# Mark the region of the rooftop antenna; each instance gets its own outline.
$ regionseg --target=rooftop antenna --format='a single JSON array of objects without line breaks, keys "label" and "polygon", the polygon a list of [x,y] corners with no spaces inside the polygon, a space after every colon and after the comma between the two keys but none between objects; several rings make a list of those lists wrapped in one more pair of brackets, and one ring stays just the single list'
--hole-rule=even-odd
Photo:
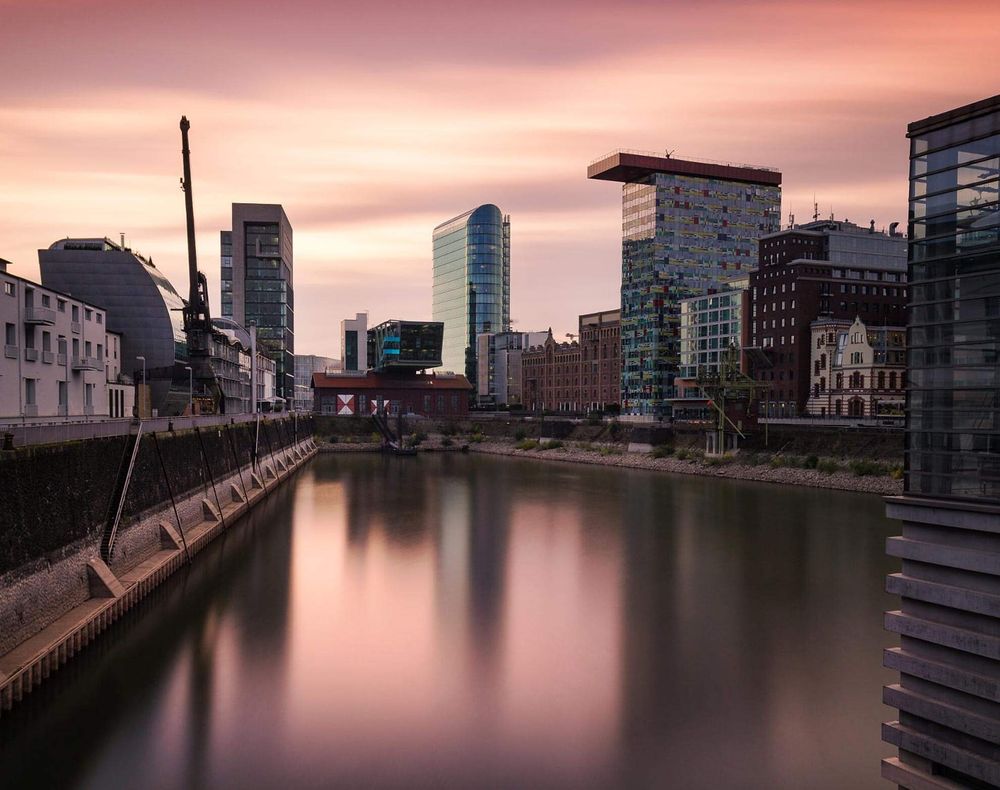
[{"label": "rooftop antenna", "polygon": [[672,155],[676,149],[665,150],[665,156],[668,160],[669,159],[673,156]]},{"label": "rooftop antenna", "polygon": [[814,193],[814,206],[813,221],[817,221],[819,216],[818,208],[818,204]]},{"label": "rooftop antenna", "polygon": [[790,229],[794,228],[795,220],[795,214],[790,212],[789,215],[788,223],[788,228]]},{"label": "rooftop antenna", "polygon": [[120,233],[120,240],[121,244],[120,245],[123,251],[124,249],[125,251],[125,235],[122,231],[122,233]]}]

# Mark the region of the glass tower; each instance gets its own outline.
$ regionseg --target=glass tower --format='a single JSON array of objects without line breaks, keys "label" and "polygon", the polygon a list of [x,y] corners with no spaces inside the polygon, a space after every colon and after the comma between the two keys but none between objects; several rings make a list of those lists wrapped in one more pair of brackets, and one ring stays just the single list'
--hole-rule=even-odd
[{"label": "glass tower", "polygon": [[222,315],[233,319],[243,326],[257,325],[258,349],[276,362],[276,392],[290,408],[294,398],[294,318],[292,228],[282,206],[274,204],[232,204],[232,230],[221,232],[221,269]]},{"label": "glass tower", "polygon": [[907,332],[906,458],[904,496],[887,498],[887,514],[902,522],[902,535],[887,539],[887,553],[899,560],[900,571],[887,576],[886,591],[899,596],[899,609],[885,613],[885,628],[899,636],[899,645],[884,651],[884,665],[898,673],[896,681],[883,689],[883,702],[898,711],[898,720],[883,723],[882,738],[899,750],[896,756],[882,760],[882,777],[904,787],[1000,787],[1000,604],[1000,257],[1000,95],[910,124],[909,317]]},{"label": "glass tower", "polygon": [[658,417],[668,412],[680,359],[680,300],[725,289],[724,281],[757,265],[757,238],[779,230],[781,174],[775,170],[739,165],[725,165],[674,159],[669,157],[620,151],[597,160],[588,167],[588,178],[623,182],[623,221],[621,303],[622,378],[621,382],[622,413]]},{"label": "glass tower", "polygon": [[464,374],[473,383],[477,381],[476,338],[479,333],[508,331],[510,322],[510,221],[496,205],[486,204],[458,216],[436,227],[433,232],[433,320],[444,323],[442,364],[445,369]]}]

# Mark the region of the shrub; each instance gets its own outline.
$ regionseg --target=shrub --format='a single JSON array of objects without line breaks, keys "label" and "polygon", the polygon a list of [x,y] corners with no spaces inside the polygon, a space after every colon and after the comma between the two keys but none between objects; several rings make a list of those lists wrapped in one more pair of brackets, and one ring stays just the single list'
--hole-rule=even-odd
[{"label": "shrub", "polygon": [[523,429],[519,429],[515,432],[514,437],[516,441],[523,441],[527,435]]},{"label": "shrub", "polygon": [[674,454],[678,460],[689,460],[692,456],[692,451],[687,448],[677,448]]},{"label": "shrub", "polygon": [[600,455],[603,456],[618,455],[622,453],[621,449],[616,447],[602,446],[599,451]]},{"label": "shrub", "polygon": [[622,430],[622,424],[617,420],[612,420],[609,425],[609,432],[612,439],[617,440],[621,434]]},{"label": "shrub", "polygon": [[578,442],[577,445],[578,449],[587,451],[591,451],[594,449],[594,445],[588,441],[584,441],[582,442]]},{"label": "shrub", "polygon": [[889,471],[889,476],[894,480],[903,480],[903,468],[900,464],[892,467]]},{"label": "shrub", "polygon": [[544,450],[557,449],[563,447],[563,442],[557,439],[552,439],[538,445],[538,449],[544,451]]},{"label": "shrub", "polygon": [[539,441],[532,439],[523,439],[515,445],[516,449],[527,451],[529,450],[533,450],[539,447]]},{"label": "shrub", "polygon": [[336,444],[338,441],[338,437],[336,434],[332,434],[327,439],[328,443],[332,444]]},{"label": "shrub", "polygon": [[370,442],[375,443],[381,443],[382,439],[381,435],[377,432],[372,432],[370,435]]},{"label": "shrub", "polygon": [[850,462],[849,467],[852,472],[855,476],[879,476],[887,473],[885,467],[881,464],[876,462],[865,460],[855,460]]},{"label": "shrub", "polygon": [[674,449],[667,445],[656,445],[650,454],[654,458],[662,458],[671,457],[674,453]]},{"label": "shrub", "polygon": [[471,443],[481,443],[485,440],[485,436],[481,432],[477,432],[470,435],[468,441]]},{"label": "shrub", "polygon": [[831,474],[840,470],[840,465],[836,462],[830,459],[823,459],[817,462],[817,470],[825,474]]},{"label": "shrub", "polygon": [[446,447],[451,447],[454,442],[450,437],[446,436],[441,440],[441,446]]}]

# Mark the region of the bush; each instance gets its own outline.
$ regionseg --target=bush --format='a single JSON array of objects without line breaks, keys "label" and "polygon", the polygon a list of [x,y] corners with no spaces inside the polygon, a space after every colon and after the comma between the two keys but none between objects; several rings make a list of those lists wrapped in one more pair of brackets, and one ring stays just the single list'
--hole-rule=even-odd
[{"label": "bush", "polygon": [[477,432],[470,435],[468,441],[471,443],[481,443],[485,440],[485,436],[481,432]]},{"label": "bush", "polygon": [[674,454],[678,460],[687,460],[691,458],[693,454],[692,451],[687,448],[677,448]]},{"label": "bush", "polygon": [[523,439],[515,445],[516,449],[527,451],[529,450],[533,450],[539,447],[539,441],[532,439]]},{"label": "bush", "polygon": [[889,471],[889,476],[894,480],[902,480],[904,475],[903,468],[901,465],[893,466]]},{"label": "bush", "polygon": [[328,437],[327,442],[331,444],[336,444],[338,441],[338,437],[336,434],[332,434]]},{"label": "bush", "polygon": [[619,455],[623,452],[621,449],[616,447],[602,446],[599,451],[601,456]]},{"label": "bush", "polygon": [[522,429],[518,429],[514,434],[515,441],[523,441],[527,436],[526,432]]},{"label": "bush", "polygon": [[831,474],[841,470],[841,468],[839,464],[830,459],[823,459],[817,462],[817,470],[825,474]]},{"label": "bush", "polygon": [[809,455],[804,462],[804,468],[811,469],[816,469],[819,462],[819,458],[815,455]]},{"label": "bush", "polygon": [[381,435],[377,432],[372,432],[370,435],[370,442],[375,443],[381,443],[382,439]]},{"label": "bush", "polygon": [[451,447],[454,443],[450,437],[446,436],[441,440],[441,446],[446,447]]},{"label": "bush", "polygon": [[594,445],[588,441],[584,441],[582,442],[578,442],[577,445],[578,449],[586,451],[591,451],[594,449]]},{"label": "bush", "polygon": [[563,447],[563,442],[556,439],[552,439],[538,445],[538,449],[542,451],[553,449],[557,449]]},{"label": "bush", "polygon": [[609,425],[609,432],[612,439],[617,440],[620,436],[622,431],[622,427],[621,423],[617,420],[612,420]]},{"label": "bush", "polygon": [[884,475],[888,472],[883,465],[876,462],[864,460],[855,460],[849,463],[849,467],[853,474],[860,477],[865,476],[879,476]]},{"label": "bush", "polygon": [[650,455],[654,458],[662,458],[671,457],[674,453],[674,449],[667,445],[659,445],[654,447]]}]

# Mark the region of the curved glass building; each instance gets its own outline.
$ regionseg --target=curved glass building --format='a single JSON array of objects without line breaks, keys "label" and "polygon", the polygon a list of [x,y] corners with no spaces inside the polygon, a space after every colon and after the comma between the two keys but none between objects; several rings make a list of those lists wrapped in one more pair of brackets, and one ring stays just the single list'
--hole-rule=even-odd
[{"label": "curved glass building", "polygon": [[141,382],[142,364],[136,357],[145,356],[146,381],[150,384],[151,406],[161,417],[183,414],[189,400],[187,339],[183,329],[183,300],[163,274],[147,259],[105,238],[91,239],[63,239],[38,252],[42,284],[107,309],[107,329],[122,335],[121,369]]},{"label": "curved glass building", "polygon": [[444,323],[442,365],[444,369],[463,374],[472,382],[476,382],[476,337],[479,333],[508,331],[510,323],[510,219],[494,204],[485,204],[464,213],[436,227],[433,232],[433,320]]}]

